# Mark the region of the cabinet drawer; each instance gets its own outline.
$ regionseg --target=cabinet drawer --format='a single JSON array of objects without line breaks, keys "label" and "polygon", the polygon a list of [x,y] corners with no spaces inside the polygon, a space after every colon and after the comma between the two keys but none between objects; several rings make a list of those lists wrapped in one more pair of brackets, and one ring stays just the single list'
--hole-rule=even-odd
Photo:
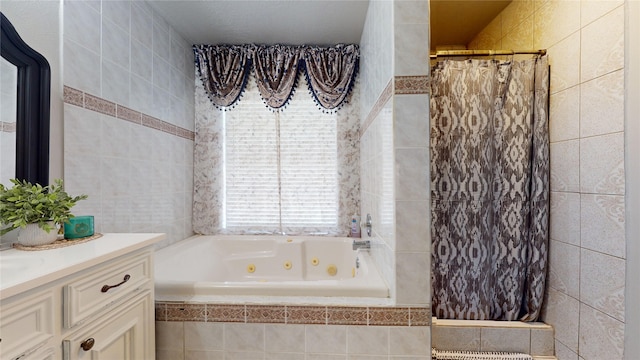
[{"label": "cabinet drawer", "polygon": [[151,291],[145,291],[138,296],[120,305],[117,310],[107,313],[94,322],[83,327],[63,340],[63,360],[89,359],[112,359],[151,360],[155,358],[154,343],[154,324],[151,316],[153,309],[153,302]]},{"label": "cabinet drawer", "polygon": [[70,328],[79,324],[91,316],[114,304],[131,297],[139,290],[152,286],[151,281],[152,268],[150,251],[121,260],[104,264],[86,275],[73,279],[63,288],[64,303],[63,316],[65,328]]},{"label": "cabinet drawer", "polygon": [[19,298],[14,301],[9,300],[9,304],[2,303],[2,311],[0,315],[0,354],[2,359],[13,359],[24,358],[43,346],[52,338],[54,333],[53,324],[53,291],[48,291],[25,298]]}]

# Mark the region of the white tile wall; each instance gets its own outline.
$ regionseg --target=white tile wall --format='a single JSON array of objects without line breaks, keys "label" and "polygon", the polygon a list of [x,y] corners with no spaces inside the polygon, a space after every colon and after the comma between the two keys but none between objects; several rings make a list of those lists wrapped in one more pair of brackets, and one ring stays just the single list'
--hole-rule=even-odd
[{"label": "white tile wall", "polygon": [[424,75],[428,70],[427,63],[429,56],[429,48],[425,45],[429,43],[429,31],[428,22],[410,23],[398,23],[394,23],[394,73],[396,76],[411,75]]},{"label": "white tile wall", "polygon": [[578,139],[580,135],[580,86],[574,86],[558,92],[553,95],[550,100],[549,131],[550,141],[554,143],[566,140],[571,140]]},{"label": "white tile wall", "polygon": [[[396,226],[395,246],[396,252],[396,300],[398,304],[431,304],[430,269],[431,260],[429,184],[429,97],[426,93],[416,95],[393,95],[393,142],[395,182],[394,199]],[[428,59],[429,49],[429,9],[427,1],[394,1],[394,76],[418,75],[422,76],[428,75],[429,69]]]},{"label": "white tile wall", "polygon": [[580,194],[571,192],[551,192],[551,204],[550,215],[553,220],[550,225],[550,238],[562,242],[578,246],[580,246],[580,238],[581,234],[580,227]]},{"label": "white tile wall", "polygon": [[585,26],[581,30],[581,81],[586,81],[619,69],[624,68],[624,6],[618,6],[617,8]]},{"label": "white tile wall", "polygon": [[[161,247],[185,238],[191,234],[192,163],[193,142],[167,133],[65,103],[64,110],[65,122],[64,163],[66,188],[72,193],[85,193],[90,197],[73,209],[76,214],[93,214],[96,218],[96,232],[166,232],[167,236]],[[68,86],[119,104],[189,130],[194,128],[193,80],[194,72],[190,45],[143,1],[77,1],[64,1],[64,83]]]},{"label": "white tile wall", "polygon": [[580,321],[580,303],[577,299],[557,290],[553,288],[548,288],[546,299],[546,307],[543,314],[544,321],[552,325],[554,329],[556,341],[563,345],[573,352],[577,354],[578,344],[578,337]]},{"label": "white tile wall", "polygon": [[580,192],[585,193],[616,194],[624,195],[624,133],[617,133],[580,139]]},{"label": "white tile wall", "polygon": [[552,191],[578,192],[580,188],[580,140],[570,140],[568,141],[556,142],[550,144],[550,162],[551,182],[550,187]]},{"label": "white tile wall", "polygon": [[[373,258],[390,288],[392,297],[395,298],[396,271],[395,271],[396,223],[394,203],[394,173],[393,140],[393,119],[392,102],[389,101],[374,120],[361,138],[361,214],[364,222],[367,213],[371,214],[373,223],[372,232],[372,252]],[[362,237],[368,238],[364,229]]]},{"label": "white tile wall", "polygon": [[71,87],[134,109],[193,131],[193,91],[184,91],[192,88],[194,73],[191,46],[176,32],[144,1],[97,1],[65,0],[64,5],[64,84]]},{"label": "white tile wall", "polygon": [[607,134],[624,131],[624,70],[619,70],[588,81],[583,82],[580,87],[580,137],[587,137]]},{"label": "white tile wall", "polygon": [[361,42],[362,64],[362,76],[367,79],[361,93],[362,119],[361,124],[369,126],[364,131],[361,144],[362,178],[362,214],[371,213],[374,225],[374,239],[373,254],[391,288],[392,296],[398,304],[426,304],[430,303],[429,173],[428,138],[429,134],[428,113],[429,95],[393,95],[372,121],[370,125],[365,122],[370,111],[383,95],[383,89],[394,80],[395,76],[428,75],[429,21],[429,7],[427,1],[371,2]]},{"label": "white tile wall", "polygon": [[613,318],[584,304],[581,304],[580,311],[580,317],[579,350],[580,357],[584,359],[623,359],[623,348],[619,344],[624,343],[624,323]]},{"label": "white tile wall", "polygon": [[360,43],[361,58],[360,67],[360,77],[368,80],[362,82],[361,97],[361,113],[364,118],[369,113],[381,93],[393,76],[393,13],[393,1],[372,1],[369,5],[366,19]]},{"label": "white tile wall", "polygon": [[549,286],[575,298],[579,298],[580,284],[580,275],[579,271],[580,265],[580,250],[579,246],[572,245],[550,239],[549,250],[549,279],[548,277]]},{"label": "white tile wall", "polygon": [[583,307],[587,305],[606,314],[620,321],[624,321],[624,296],[625,262],[623,259],[588,250],[583,248],[581,252],[580,299]]},{"label": "white tile wall", "polygon": [[625,213],[624,196],[616,195],[581,194],[581,247],[621,258],[625,258],[625,232],[624,225]]},{"label": "white tile wall", "polygon": [[[548,299],[543,319],[555,327],[556,352],[559,359],[621,359],[623,344],[625,255],[624,154],[624,23],[625,11],[622,0],[541,1],[521,0],[512,3],[470,44],[474,49],[480,40],[514,31],[526,33],[530,26],[526,19],[533,14],[533,48],[547,48],[551,66],[550,129],[551,147],[551,189],[550,266]],[[521,48],[529,45],[528,38],[512,44],[505,37],[499,44]],[[501,30],[497,30],[497,22],[502,24]]]}]

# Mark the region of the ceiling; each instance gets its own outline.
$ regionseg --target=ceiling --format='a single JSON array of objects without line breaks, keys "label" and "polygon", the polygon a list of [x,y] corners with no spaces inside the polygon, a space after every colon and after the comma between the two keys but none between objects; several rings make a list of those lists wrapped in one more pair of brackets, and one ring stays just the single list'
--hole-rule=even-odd
[{"label": "ceiling", "polygon": [[258,44],[323,45],[333,45],[339,43],[359,43],[367,12],[368,0],[252,0],[212,0],[204,1],[182,0],[153,0],[149,2],[171,25],[179,33],[189,42],[196,44],[237,44],[254,43]]},{"label": "ceiling", "polygon": [[[188,42],[196,44],[235,44],[254,43],[258,44],[331,45],[338,43],[359,43],[365,21],[369,0],[150,0],[149,2]],[[431,37],[432,49],[440,45],[465,45],[497,15],[512,0],[431,0]]]},{"label": "ceiling", "polygon": [[466,45],[509,4],[512,0],[430,0],[431,49],[435,50],[437,46],[458,45]]}]

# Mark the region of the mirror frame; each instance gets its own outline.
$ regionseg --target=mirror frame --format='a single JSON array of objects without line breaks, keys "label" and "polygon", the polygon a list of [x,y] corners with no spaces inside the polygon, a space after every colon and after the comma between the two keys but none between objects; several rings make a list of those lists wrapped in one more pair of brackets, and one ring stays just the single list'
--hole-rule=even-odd
[{"label": "mirror frame", "polygon": [[49,143],[50,121],[50,95],[51,73],[49,64],[45,57],[33,49],[23,41],[10,21],[0,11],[1,19],[1,37],[0,42],[1,56],[18,68],[17,82],[16,137],[16,169],[15,178],[43,185],[48,185],[49,177]]}]

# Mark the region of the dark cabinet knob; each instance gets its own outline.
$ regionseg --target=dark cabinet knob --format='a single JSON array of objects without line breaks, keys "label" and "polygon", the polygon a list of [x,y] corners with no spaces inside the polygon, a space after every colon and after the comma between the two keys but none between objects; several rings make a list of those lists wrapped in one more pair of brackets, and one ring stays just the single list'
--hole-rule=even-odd
[{"label": "dark cabinet knob", "polygon": [[81,348],[85,351],[87,351],[91,350],[95,343],[95,339],[93,338],[89,338],[87,339],[81,343]]}]

